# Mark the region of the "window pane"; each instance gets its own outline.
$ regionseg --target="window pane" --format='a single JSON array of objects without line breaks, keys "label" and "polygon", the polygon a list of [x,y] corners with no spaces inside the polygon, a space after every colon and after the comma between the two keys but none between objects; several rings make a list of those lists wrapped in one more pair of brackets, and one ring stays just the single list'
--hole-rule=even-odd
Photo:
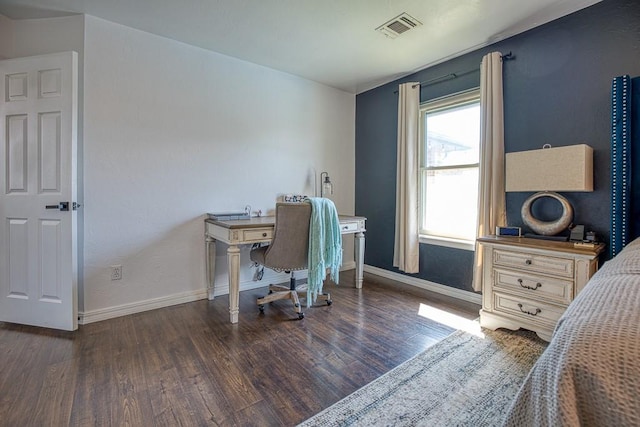
[{"label": "window pane", "polygon": [[424,201],[423,232],[429,235],[445,237],[450,237],[471,240],[475,240],[477,217],[478,168],[464,168],[462,169],[430,170],[423,170],[423,195]]},{"label": "window pane", "polygon": [[466,164],[477,164],[479,160],[479,147],[480,111],[479,102],[438,111],[433,113],[428,112],[424,115],[425,137],[425,155],[427,167],[440,166],[448,166]]}]

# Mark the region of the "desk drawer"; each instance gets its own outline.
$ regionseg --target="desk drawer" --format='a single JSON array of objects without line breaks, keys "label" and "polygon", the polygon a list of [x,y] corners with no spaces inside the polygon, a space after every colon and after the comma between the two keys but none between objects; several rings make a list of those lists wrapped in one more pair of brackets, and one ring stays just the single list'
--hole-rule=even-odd
[{"label": "desk drawer", "polygon": [[526,323],[534,323],[546,326],[554,326],[567,308],[564,306],[558,306],[528,299],[512,295],[495,292],[493,295],[494,299],[494,312],[500,312],[526,320],[522,326],[526,328]]},{"label": "desk drawer", "polygon": [[359,227],[359,225],[357,221],[353,221],[355,222],[346,222],[340,223],[340,227],[341,233],[348,233],[357,231]]},{"label": "desk drawer", "polygon": [[574,264],[573,259],[569,258],[554,257],[513,251],[494,250],[493,264],[496,266],[501,266],[517,268],[518,270],[522,270],[565,277],[569,278],[573,278],[574,272]]},{"label": "desk drawer", "polygon": [[256,242],[267,241],[272,240],[273,236],[273,228],[257,228],[251,229],[242,230],[242,242]]},{"label": "desk drawer", "polygon": [[535,299],[543,299],[562,304],[568,305],[572,299],[573,282],[569,280],[556,279],[548,277],[532,275],[510,270],[505,270],[496,268],[494,271],[494,281],[493,285],[495,289],[500,290],[500,289],[519,293]]}]

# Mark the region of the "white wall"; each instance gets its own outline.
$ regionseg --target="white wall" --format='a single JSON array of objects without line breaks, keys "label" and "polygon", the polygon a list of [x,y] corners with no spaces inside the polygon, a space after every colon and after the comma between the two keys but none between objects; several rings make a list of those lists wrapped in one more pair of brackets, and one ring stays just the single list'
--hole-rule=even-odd
[{"label": "white wall", "polygon": [[[255,210],[271,211],[279,193],[313,193],[312,177],[324,170],[330,172],[335,188],[334,199],[340,212],[352,213],[354,209],[355,96],[290,75],[98,19],[86,15],[84,48],[84,312],[88,315],[133,304],[183,295],[201,295],[205,288],[204,267],[203,221],[205,212],[239,210],[248,204]],[[241,278],[244,286],[250,286],[252,271],[245,248]],[[217,284],[227,285],[225,258],[219,250]],[[110,281],[109,265],[123,265],[123,280]],[[350,242],[345,249],[346,262],[352,258],[352,246]]]},{"label": "white wall", "polygon": [[0,58],[12,58],[39,55],[73,50],[79,54],[79,63],[82,64],[83,46],[84,16],[79,15],[64,17],[38,19],[12,20],[0,14]]},{"label": "white wall", "polygon": [[14,57],[38,55],[73,50],[79,53],[79,63],[82,63],[84,17],[81,15],[74,15],[74,16],[51,18],[20,20],[14,21],[13,31]]},{"label": "white wall", "polygon": [[3,15],[0,15],[0,59],[12,58],[13,42],[13,21]]},{"label": "white wall", "polygon": [[[205,294],[203,228],[204,212],[238,210],[248,204],[267,213],[272,209],[279,193],[314,193],[313,179],[323,170],[330,172],[335,188],[334,200],[342,213],[354,212],[354,144],[355,96],[303,79],[88,16],[81,16],[13,21],[0,15],[0,59],[74,50],[79,53],[80,78],[79,193],[83,207],[79,213],[80,267],[79,309],[86,318],[98,318],[129,311],[147,302],[200,298]],[[224,292],[228,284],[224,251],[220,246],[216,274],[219,292]],[[251,282],[253,271],[248,260],[248,248],[243,248],[242,288],[265,285]],[[109,265],[123,264],[123,281],[110,281]],[[353,242],[346,238],[345,263],[352,261]]]}]

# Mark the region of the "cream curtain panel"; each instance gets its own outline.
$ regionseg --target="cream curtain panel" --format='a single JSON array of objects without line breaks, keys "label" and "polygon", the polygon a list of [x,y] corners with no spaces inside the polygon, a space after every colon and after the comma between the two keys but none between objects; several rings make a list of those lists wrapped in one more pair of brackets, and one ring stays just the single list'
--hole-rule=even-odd
[{"label": "cream curtain panel", "polygon": [[[480,85],[481,99],[481,143],[479,175],[478,213],[477,236],[483,236],[495,233],[495,227],[506,225],[505,189],[504,168],[504,126],[503,103],[502,60],[500,52],[492,52],[483,57],[481,65],[481,81]],[[482,288],[482,247],[476,243],[474,265],[473,289],[479,292]]]},{"label": "cream curtain panel", "polygon": [[399,85],[398,118],[397,160],[396,201],[396,211],[395,234],[393,266],[407,273],[417,273],[419,269],[418,202],[418,182],[419,160],[418,155],[420,84],[416,82],[410,82]]}]

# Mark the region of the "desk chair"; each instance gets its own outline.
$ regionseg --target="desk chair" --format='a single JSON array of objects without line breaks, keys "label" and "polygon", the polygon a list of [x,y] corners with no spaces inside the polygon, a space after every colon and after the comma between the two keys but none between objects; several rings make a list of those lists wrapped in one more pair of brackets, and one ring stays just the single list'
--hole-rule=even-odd
[{"label": "desk chair", "polygon": [[[277,203],[276,208],[274,236],[270,245],[261,247],[251,250],[250,255],[251,260],[261,265],[279,272],[283,271],[290,272],[290,282],[289,287],[278,285],[269,285],[269,295],[257,299],[259,310],[264,313],[264,304],[283,299],[291,299],[299,319],[305,318],[299,300],[299,294],[306,297],[306,284],[297,287],[294,271],[307,269],[311,210],[311,205],[307,203]],[[323,293],[317,297],[326,301],[329,306],[332,302],[329,293]]]}]

